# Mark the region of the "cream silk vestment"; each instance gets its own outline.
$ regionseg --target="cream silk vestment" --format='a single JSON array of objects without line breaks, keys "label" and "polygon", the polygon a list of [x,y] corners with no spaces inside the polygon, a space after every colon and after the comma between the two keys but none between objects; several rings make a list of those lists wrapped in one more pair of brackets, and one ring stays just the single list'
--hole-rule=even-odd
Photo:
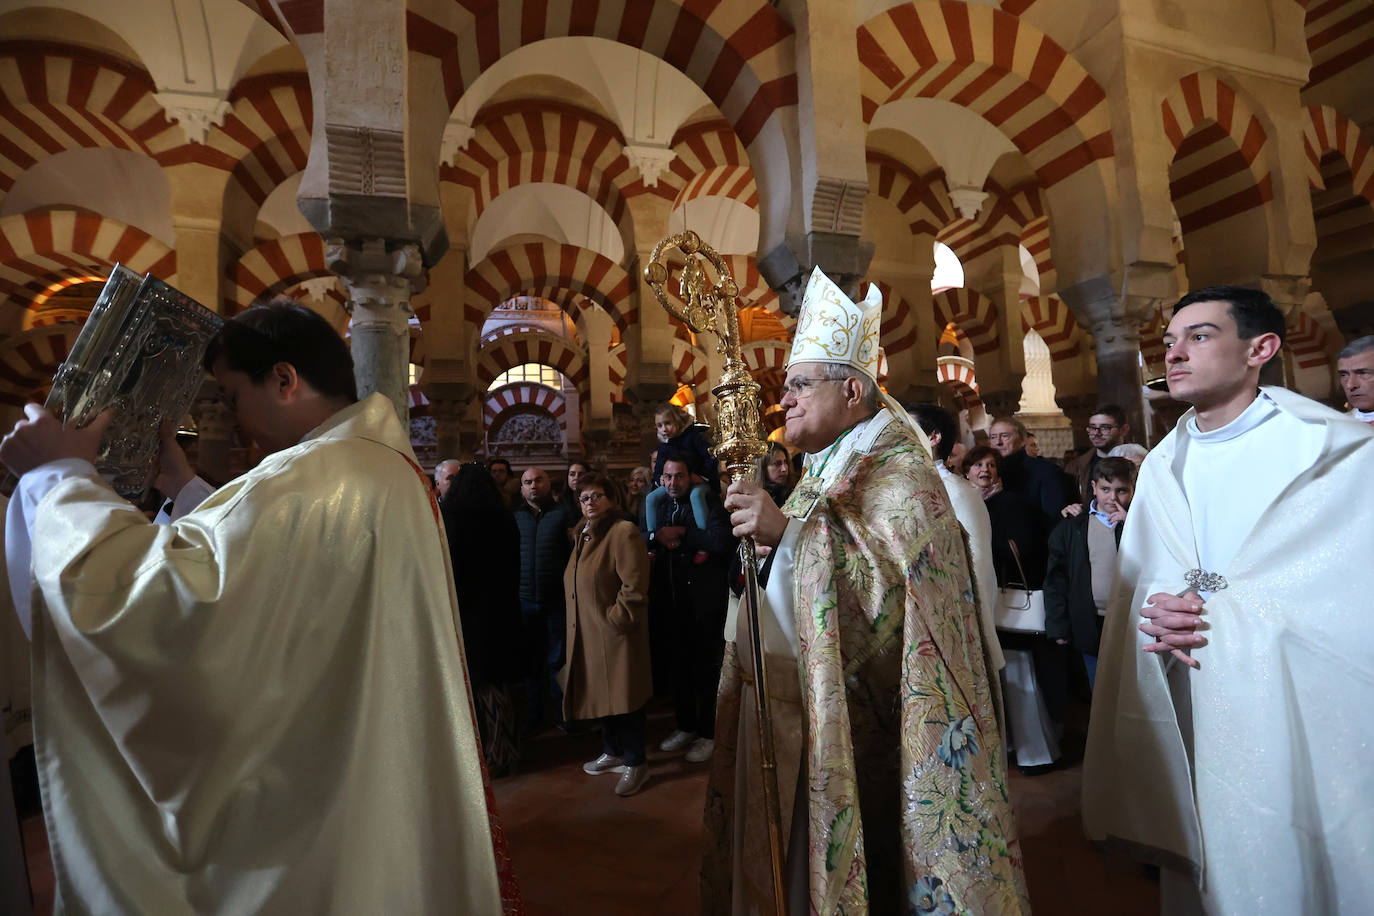
[{"label": "cream silk vestment", "polygon": [[1184,464],[1195,445],[1183,428],[1193,411],[1145,460],[1120,547],[1120,568],[1106,616],[1085,766],[1084,818],[1087,835],[1196,876],[1210,916],[1288,916],[1366,912],[1374,893],[1374,696],[1374,569],[1364,534],[1374,529],[1374,430],[1285,389],[1264,388],[1278,409],[1320,430],[1321,454],[1266,507],[1225,568],[1207,571],[1224,575],[1228,586],[1205,597],[1208,646],[1191,651],[1202,667],[1193,671],[1165,654],[1143,654],[1139,610],[1153,593],[1179,593],[1185,588],[1184,573],[1200,566],[1191,510],[1182,484]]},{"label": "cream silk vestment", "polygon": [[[783,508],[792,520],[776,552],[761,613],[765,651],[769,654],[779,785],[787,849],[789,911],[825,914],[954,913],[1007,914],[1028,912],[1019,845],[1006,785],[1005,760],[982,625],[975,605],[963,534],[925,447],[905,424],[884,409],[808,460],[808,472]],[[703,913],[773,913],[759,778],[747,634],[742,621],[727,644],[717,713],[716,748],[707,794],[702,899]]]},{"label": "cream silk vestment", "polygon": [[295,446],[272,455],[171,525],[156,526],[94,476],[69,477],[43,496],[33,523],[33,653],[36,748],[60,912],[157,914],[214,913],[499,914],[502,906],[445,545],[403,429],[386,397],[374,395],[334,415]]}]

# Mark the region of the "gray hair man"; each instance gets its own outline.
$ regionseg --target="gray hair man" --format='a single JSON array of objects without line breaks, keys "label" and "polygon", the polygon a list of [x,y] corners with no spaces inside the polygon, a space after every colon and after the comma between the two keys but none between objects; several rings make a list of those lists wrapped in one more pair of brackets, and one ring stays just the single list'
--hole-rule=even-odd
[{"label": "gray hair man", "polygon": [[1367,423],[1374,424],[1374,334],[1356,339],[1343,348],[1338,355],[1337,374],[1351,412],[1357,418]]}]

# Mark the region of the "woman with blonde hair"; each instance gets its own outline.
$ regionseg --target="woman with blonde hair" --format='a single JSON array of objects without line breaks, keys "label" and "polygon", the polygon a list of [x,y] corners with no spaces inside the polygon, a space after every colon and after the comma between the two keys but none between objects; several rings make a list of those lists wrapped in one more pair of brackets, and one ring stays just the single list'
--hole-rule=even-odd
[{"label": "woman with blonde hair", "polygon": [[579,499],[585,521],[574,529],[574,548],[563,578],[567,607],[567,662],[564,671],[564,715],[567,720],[600,719],[604,753],[583,767],[591,775],[612,772],[622,774],[614,789],[617,795],[628,796],[640,790],[648,778],[644,739],[645,723],[644,707],[653,693],[647,619],[649,564],[646,548],[635,525],[623,517],[618,488],[602,475],[592,474],[582,479]]}]

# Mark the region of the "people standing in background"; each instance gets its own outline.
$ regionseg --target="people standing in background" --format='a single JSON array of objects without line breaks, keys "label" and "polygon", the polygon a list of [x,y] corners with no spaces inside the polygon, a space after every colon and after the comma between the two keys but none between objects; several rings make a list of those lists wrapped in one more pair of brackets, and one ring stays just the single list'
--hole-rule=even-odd
[{"label": "people standing in background", "polygon": [[513,475],[510,463],[506,458],[491,458],[486,465],[490,476],[500,492],[503,500],[508,509],[512,509],[520,503],[520,480]]},{"label": "people standing in background", "polygon": [[995,419],[989,428],[989,443],[999,455],[998,469],[1000,480],[1005,489],[1022,497],[1026,502],[1040,511],[1046,517],[1046,530],[1057,521],[1063,508],[1068,502],[1072,486],[1062,470],[1046,459],[1029,455],[1024,448],[1028,431],[1021,421],[1013,417]]},{"label": "people standing in background", "polygon": [[508,686],[521,680],[524,670],[523,639],[519,593],[520,575],[520,532],[487,466],[477,462],[462,464],[441,506],[451,559],[468,670],[484,758],[493,778],[512,773],[519,761],[516,714]]},{"label": "people standing in background", "polygon": [[519,562],[519,592],[525,651],[525,685],[520,732],[525,735],[536,733],[542,725],[546,707],[556,722],[561,724],[562,693],[556,675],[565,662],[565,597],[563,593],[563,576],[570,550],[567,531],[578,522],[564,505],[554,500],[548,475],[541,468],[529,468],[522,475],[523,504],[515,509],[514,516],[520,535]]},{"label": "people standing in background", "polygon": [[649,567],[647,553],[635,525],[623,519],[613,488],[599,474],[582,477],[579,499],[584,518],[575,535],[575,542],[563,579],[567,613],[567,664],[564,673],[563,715],[567,721],[597,719],[601,726],[603,753],[582,767],[587,774],[620,773],[614,792],[621,797],[639,792],[649,777],[645,748],[645,706],[652,694],[647,619]]},{"label": "people standing in background", "polygon": [[1074,502],[1086,502],[1092,498],[1089,492],[1092,471],[1098,462],[1113,455],[1113,450],[1124,444],[1131,430],[1124,410],[1116,404],[1100,404],[1088,419],[1086,430],[1090,444],[1089,449],[1074,458],[1065,465],[1064,470],[1076,482],[1077,492]]},{"label": "people standing in background", "polygon": [[791,492],[795,484],[791,459],[787,449],[779,443],[770,444],[769,450],[763,460],[763,486],[777,506],[781,507]]},{"label": "people standing in background", "polygon": [[1352,415],[1363,422],[1374,425],[1374,334],[1356,339],[1343,348],[1338,355],[1337,374]]},{"label": "people standing in background", "polygon": [[453,480],[456,476],[461,466],[461,462],[456,459],[445,459],[436,465],[434,473],[435,493],[438,500],[442,501],[445,497]]},{"label": "people standing in background", "polygon": [[682,409],[671,403],[666,403],[659,406],[655,413],[656,431],[661,444],[655,455],[652,479],[656,487],[647,494],[645,502],[645,528],[653,532],[661,523],[660,508],[666,497],[662,479],[665,451],[670,450],[688,459],[692,467],[692,487],[690,501],[699,528],[705,528],[709,517],[708,493],[718,492],[720,467],[699,427],[690,423],[690,418]]}]

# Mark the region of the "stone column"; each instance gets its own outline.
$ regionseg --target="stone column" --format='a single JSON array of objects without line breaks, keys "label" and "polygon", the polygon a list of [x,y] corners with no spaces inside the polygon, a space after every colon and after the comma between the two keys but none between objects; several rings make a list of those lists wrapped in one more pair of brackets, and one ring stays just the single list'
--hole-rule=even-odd
[{"label": "stone column", "polygon": [[[463,383],[431,382],[425,386],[426,395],[429,399],[430,414],[435,420],[436,454],[439,461],[454,458],[468,460],[475,455],[482,441],[482,425],[480,418],[476,424],[467,423],[467,417],[476,394],[470,385]],[[432,360],[430,370],[436,368]]]},{"label": "stone column", "polygon": [[418,246],[406,244],[389,251],[384,239],[369,239],[354,247],[335,239],[327,243],[326,259],[330,269],[340,276],[348,293],[348,307],[351,317],[351,346],[359,397],[381,392],[392,400],[403,425],[408,425],[410,320],[413,314],[410,299],[422,284],[423,269]]}]

